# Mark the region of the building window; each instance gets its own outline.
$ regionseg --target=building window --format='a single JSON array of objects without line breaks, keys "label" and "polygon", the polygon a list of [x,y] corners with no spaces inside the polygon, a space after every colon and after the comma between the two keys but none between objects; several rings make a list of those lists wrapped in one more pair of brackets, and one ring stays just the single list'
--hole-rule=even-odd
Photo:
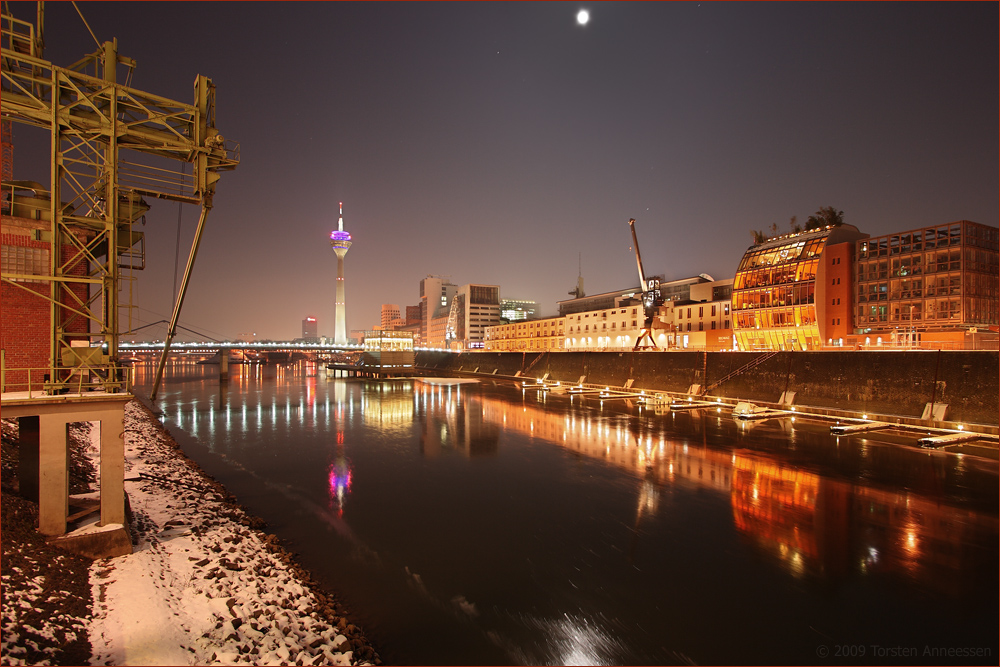
[{"label": "building window", "polygon": [[711,316],[713,316],[713,318],[716,314],[716,305],[712,305],[711,308]]},{"label": "building window", "polygon": [[704,308],[705,307],[701,306],[699,308],[699,317],[703,317],[704,315]]},{"label": "building window", "polygon": [[[47,276],[49,272],[49,252],[47,248],[33,248],[21,246],[2,245],[2,268],[4,273]],[[39,280],[24,279],[18,278],[16,282],[44,282]]]}]

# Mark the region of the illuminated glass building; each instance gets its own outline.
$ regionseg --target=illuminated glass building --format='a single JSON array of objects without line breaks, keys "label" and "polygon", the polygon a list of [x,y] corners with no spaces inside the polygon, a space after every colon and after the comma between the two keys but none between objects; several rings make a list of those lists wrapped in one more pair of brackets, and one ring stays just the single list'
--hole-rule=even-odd
[{"label": "illuminated glass building", "polygon": [[510,298],[501,298],[500,302],[501,310],[501,317],[511,322],[518,321],[522,321],[537,318],[538,314],[538,305],[536,301]]},{"label": "illuminated glass building", "polygon": [[861,240],[856,243],[855,301],[855,327],[861,344],[909,345],[932,344],[952,344],[957,347],[966,347],[969,330],[998,324],[999,282],[998,238],[1000,229],[964,220],[951,223]]},{"label": "illuminated glass building", "polygon": [[734,279],[732,300],[735,340],[739,350],[810,350],[843,343],[844,338],[853,332],[851,294],[852,258],[856,241],[869,237],[850,225],[841,225],[777,237],[751,247],[744,254]]}]

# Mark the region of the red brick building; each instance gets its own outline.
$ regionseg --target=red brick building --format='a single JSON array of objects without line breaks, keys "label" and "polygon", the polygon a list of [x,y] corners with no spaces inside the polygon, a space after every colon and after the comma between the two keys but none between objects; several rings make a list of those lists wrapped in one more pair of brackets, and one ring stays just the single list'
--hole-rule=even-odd
[{"label": "red brick building", "polygon": [[[88,287],[85,283],[52,281],[52,275],[83,277],[87,275],[88,266],[79,248],[71,243],[62,246],[58,267],[51,264],[51,243],[50,202],[46,192],[36,183],[4,182],[2,229],[0,233],[0,251],[4,278],[0,287],[2,314],[0,318],[0,347],[3,351],[4,391],[27,391],[30,372],[31,389],[40,389],[51,365],[53,350],[53,316],[71,344],[89,345],[89,321],[79,312],[89,299]],[[79,230],[75,235],[84,247],[95,235]],[[62,306],[53,309],[53,301]]]}]

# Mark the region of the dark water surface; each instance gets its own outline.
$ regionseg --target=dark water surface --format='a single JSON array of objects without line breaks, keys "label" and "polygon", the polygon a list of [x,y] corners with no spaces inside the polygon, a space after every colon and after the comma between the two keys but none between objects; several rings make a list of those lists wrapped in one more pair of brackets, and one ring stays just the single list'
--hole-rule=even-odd
[{"label": "dark water surface", "polygon": [[[525,392],[509,383],[438,385],[421,382],[328,379],[325,371],[306,363],[276,367],[234,367],[229,386],[219,386],[217,366],[174,366],[156,404],[187,452],[301,556],[301,562],[342,599],[389,664],[997,664],[998,647],[998,461],[906,447],[911,438],[881,432],[834,438],[827,424],[778,420],[742,425],[724,413],[706,410],[658,413],[623,402]],[[151,366],[137,366],[138,393],[151,381]]]}]

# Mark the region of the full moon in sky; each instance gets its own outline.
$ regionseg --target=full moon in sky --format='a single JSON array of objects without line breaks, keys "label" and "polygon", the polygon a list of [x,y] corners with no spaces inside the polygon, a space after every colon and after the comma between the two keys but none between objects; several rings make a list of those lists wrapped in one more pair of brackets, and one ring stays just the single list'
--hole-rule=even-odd
[{"label": "full moon in sky", "polygon": [[581,9],[576,16],[577,23],[580,25],[586,25],[589,20],[589,13],[586,9]]}]

